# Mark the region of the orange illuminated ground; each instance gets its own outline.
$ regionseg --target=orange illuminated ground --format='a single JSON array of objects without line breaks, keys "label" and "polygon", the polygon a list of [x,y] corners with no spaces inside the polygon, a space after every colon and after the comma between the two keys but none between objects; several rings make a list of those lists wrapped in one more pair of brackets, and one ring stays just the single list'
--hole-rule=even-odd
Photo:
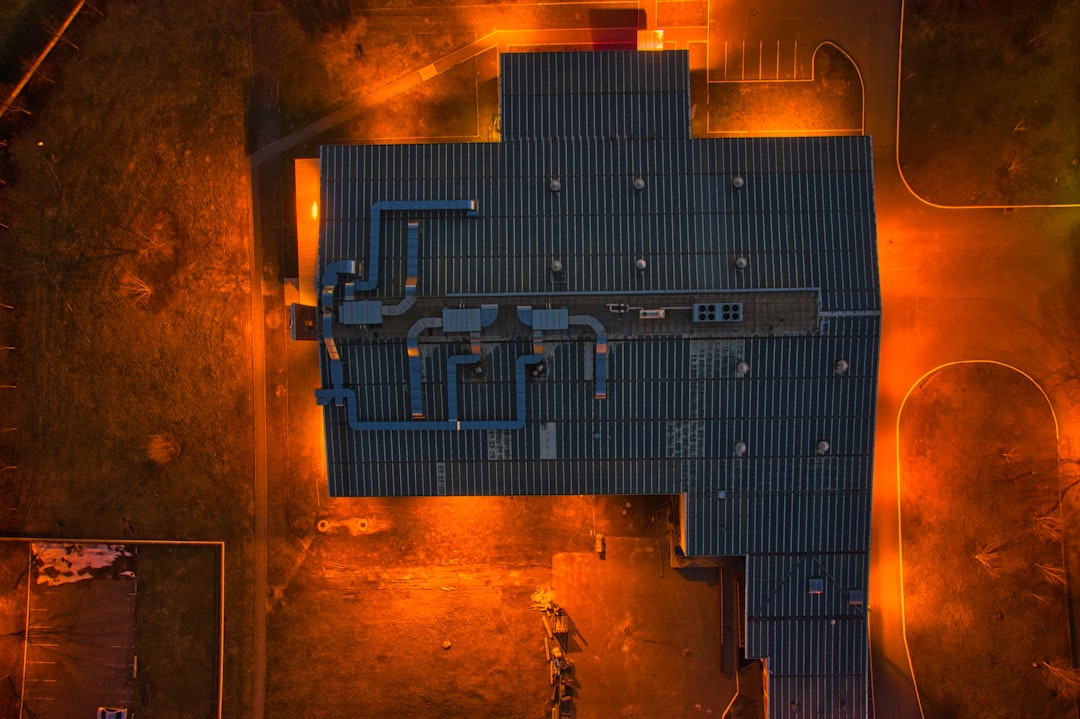
[{"label": "orange illuminated ground", "polygon": [[317,273],[317,257],[319,233],[319,170],[320,164],[318,158],[297,158],[294,162],[296,195],[295,200],[297,224],[297,239],[299,266],[299,282],[297,303],[313,306],[317,303],[316,298],[315,280]]}]

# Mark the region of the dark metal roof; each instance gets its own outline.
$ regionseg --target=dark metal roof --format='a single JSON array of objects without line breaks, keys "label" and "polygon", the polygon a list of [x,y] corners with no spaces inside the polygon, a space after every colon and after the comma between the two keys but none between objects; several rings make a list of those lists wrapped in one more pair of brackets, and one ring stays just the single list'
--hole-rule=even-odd
[{"label": "dark metal roof", "polygon": [[553,139],[615,139],[644,140],[660,138],[690,138],[689,68],[687,50],[648,54],[633,52],[504,54],[501,58],[501,120],[503,141]]},{"label": "dark metal roof", "polygon": [[[834,717],[838,719],[855,719],[869,716],[869,688],[866,674],[849,675],[837,674],[813,676],[791,676],[772,672],[774,662],[769,662],[770,673],[769,682],[769,696],[770,718],[785,719],[809,717]],[[887,715],[888,709],[878,709],[879,716]],[[778,627],[778,631],[785,631],[788,627]]]},{"label": "dark metal roof", "polygon": [[320,338],[329,483],[334,496],[685,493],[686,553],[693,555],[747,555],[747,653],[769,658],[773,694],[865,706],[866,626],[862,605],[848,601],[867,589],[874,409],[880,324],[870,138],[689,139],[686,53],[602,53],[503,56],[503,143],[322,147]]},{"label": "dark metal roof", "polygon": [[[343,147],[323,147],[323,261],[367,255],[367,244],[356,233],[366,232],[372,206],[389,196],[425,200],[476,198],[482,202],[479,216],[444,215],[426,236],[419,271],[428,296],[522,292],[702,289],[821,288],[823,310],[842,311],[877,306],[876,258],[862,249],[875,237],[869,139],[837,138],[662,140],[645,143],[584,140],[569,142]],[[374,296],[400,296],[403,269],[389,255],[379,269],[388,276]],[[404,222],[388,228],[382,240],[403,255]],[[564,259],[565,287],[553,287],[547,268],[551,257]],[[638,274],[632,263],[638,254],[647,259],[652,270]],[[746,256],[746,269],[735,268],[734,254]],[[730,186],[735,176],[744,178],[745,186],[737,191]],[[558,193],[548,189],[553,177],[561,182]],[[638,176],[647,184],[639,191],[632,186]],[[437,215],[414,212],[420,220]]]}]

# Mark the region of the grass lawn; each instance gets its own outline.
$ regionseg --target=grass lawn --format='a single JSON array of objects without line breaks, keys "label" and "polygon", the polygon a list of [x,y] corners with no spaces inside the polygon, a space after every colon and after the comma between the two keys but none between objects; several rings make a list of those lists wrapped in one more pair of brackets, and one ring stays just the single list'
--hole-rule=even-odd
[{"label": "grass lawn", "polygon": [[900,423],[900,491],[906,633],[916,682],[927,719],[1002,719],[1024,716],[1052,719],[1076,716],[1076,703],[1056,694],[1043,662],[1072,666],[1063,562],[1055,428],[1049,406],[1037,387],[1017,372],[997,364],[975,363],[949,366],[928,378],[913,391],[904,407]]},{"label": "grass lawn", "polygon": [[1076,119],[1080,111],[1080,57],[1075,44],[1076,27],[1080,27],[1080,3],[1073,0],[1032,0],[1028,2],[956,3],[931,0],[908,0],[904,6],[900,93],[898,151],[901,170],[914,191],[926,201],[946,205],[1068,204],[1080,202],[1080,135],[1076,131]]}]

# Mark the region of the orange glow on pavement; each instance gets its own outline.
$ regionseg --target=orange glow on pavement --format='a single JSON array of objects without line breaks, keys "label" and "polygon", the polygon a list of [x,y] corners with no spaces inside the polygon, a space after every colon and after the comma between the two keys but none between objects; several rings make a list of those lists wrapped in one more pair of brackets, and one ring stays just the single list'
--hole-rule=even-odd
[{"label": "orange glow on pavement", "polygon": [[[299,158],[294,161],[295,181],[295,203],[299,276],[305,278],[317,276],[317,256],[319,232],[319,202],[320,164],[318,158]],[[314,282],[301,282],[299,288],[299,304],[316,305]]]}]

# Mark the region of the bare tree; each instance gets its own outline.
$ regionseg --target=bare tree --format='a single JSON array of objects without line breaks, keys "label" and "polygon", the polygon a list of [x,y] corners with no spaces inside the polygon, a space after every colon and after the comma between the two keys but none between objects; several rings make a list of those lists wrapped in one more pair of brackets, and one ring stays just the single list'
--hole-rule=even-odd
[{"label": "bare tree", "polygon": [[1080,699],[1080,672],[1067,661],[1058,659],[1036,663],[1041,668],[1045,670],[1044,677],[1046,682],[1059,696],[1071,700]]},{"label": "bare tree", "polygon": [[991,576],[996,577],[1000,576],[1001,557],[1000,552],[1004,548],[1004,544],[996,542],[989,542],[980,546],[974,556],[976,559]]},{"label": "bare tree", "polygon": [[1059,566],[1036,563],[1035,566],[1046,580],[1052,584],[1066,586],[1067,582],[1067,576],[1065,568]]},{"label": "bare tree", "polygon": [[1056,510],[1043,515],[1038,515],[1034,517],[1035,529],[1036,534],[1047,541],[1056,543],[1060,543],[1063,539],[1064,529],[1063,523],[1060,515]]},{"label": "bare tree", "polygon": [[151,436],[147,448],[147,457],[154,463],[158,465],[164,465],[176,458],[180,454],[181,448],[180,441],[173,435],[166,433],[159,433]]},{"label": "bare tree", "polygon": [[145,301],[152,295],[152,288],[142,279],[131,273],[125,273],[121,279],[118,286],[123,294],[137,301]]}]

